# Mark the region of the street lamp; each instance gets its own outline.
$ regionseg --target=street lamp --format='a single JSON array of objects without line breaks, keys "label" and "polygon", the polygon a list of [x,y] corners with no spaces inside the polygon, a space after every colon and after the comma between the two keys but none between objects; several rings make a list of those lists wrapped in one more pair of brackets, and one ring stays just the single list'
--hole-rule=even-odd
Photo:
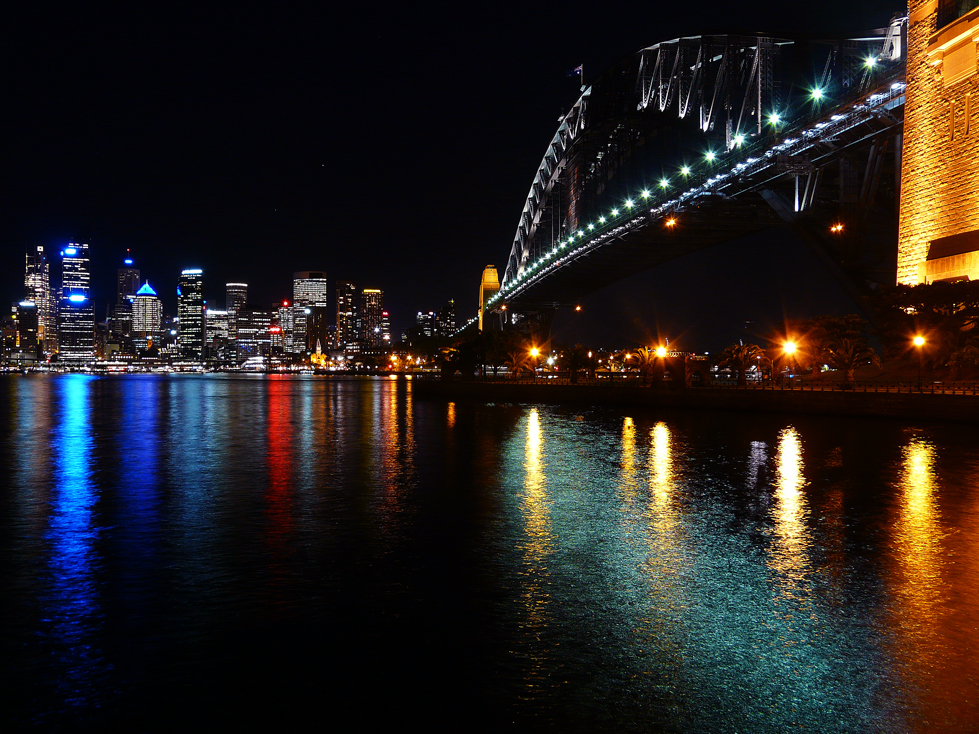
[{"label": "street lamp", "polygon": [[919,393],[922,392],[922,372],[923,348],[925,341],[924,337],[919,334],[913,338],[913,343],[918,352],[918,389]]},{"label": "street lamp", "polygon": [[662,346],[658,346],[655,351],[655,356],[661,359],[667,355],[667,350]]}]

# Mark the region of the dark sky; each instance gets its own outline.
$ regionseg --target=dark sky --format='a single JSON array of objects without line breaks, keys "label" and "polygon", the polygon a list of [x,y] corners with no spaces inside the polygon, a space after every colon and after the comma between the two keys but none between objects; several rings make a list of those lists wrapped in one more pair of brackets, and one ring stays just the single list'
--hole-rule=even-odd
[{"label": "dark sky", "polygon": [[25,247],[36,242],[56,249],[72,238],[89,242],[92,249],[96,308],[114,298],[113,273],[127,247],[171,311],[178,272],[184,267],[204,267],[206,296],[214,306],[223,307],[225,281],[248,281],[254,303],[290,297],[292,271],[324,268],[329,276],[383,289],[398,332],[415,314],[456,298],[460,316],[474,314],[480,271],[486,263],[505,264],[524,198],[559,117],[579,96],[575,66],[583,63],[587,82],[613,62],[648,45],[680,35],[746,30],[776,33],[854,33],[885,25],[902,6],[886,0],[831,0],[800,4],[717,2],[539,2],[419,5],[362,3],[242,4],[222,8],[134,3],[109,11],[30,2],[2,15],[0,46],[3,57],[3,192],[0,204],[3,292],[20,299]]}]

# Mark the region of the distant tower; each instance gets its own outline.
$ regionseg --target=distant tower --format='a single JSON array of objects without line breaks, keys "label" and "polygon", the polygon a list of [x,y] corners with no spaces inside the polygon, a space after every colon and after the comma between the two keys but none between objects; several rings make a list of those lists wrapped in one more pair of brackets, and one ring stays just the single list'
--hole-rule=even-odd
[{"label": "distant tower", "polygon": [[456,313],[454,300],[450,299],[448,303],[439,311],[437,325],[438,335],[442,337],[452,336],[456,329]]},{"label": "distant tower", "polygon": [[202,359],[204,344],[204,312],[203,289],[203,273],[201,269],[186,269],[181,272],[177,291],[178,299],[178,345],[182,356],[193,359]]},{"label": "distant tower", "polygon": [[56,305],[51,290],[49,264],[42,245],[38,245],[28,250],[26,257],[26,269],[25,274],[26,300],[34,303],[37,307],[38,333],[38,340],[42,347],[44,352],[49,354],[57,351],[57,330]]},{"label": "distant tower", "polygon": [[347,350],[354,346],[357,340],[356,327],[358,304],[356,288],[352,282],[346,281],[338,281],[336,288],[337,305],[336,320],[336,334],[337,348]]},{"label": "distant tower", "polygon": [[83,364],[95,359],[94,334],[95,330],[94,313],[90,297],[90,265],[88,244],[69,243],[61,252],[62,262],[62,282],[58,308],[58,336],[59,354],[61,362]]},{"label": "distant tower", "polygon": [[485,310],[490,299],[497,294],[500,288],[498,273],[495,265],[488,265],[484,268],[480,285],[479,296],[478,327],[481,332],[484,328],[484,320]]},{"label": "distant tower", "polygon": [[370,289],[364,288],[361,294],[360,319],[360,330],[361,352],[368,354],[382,354],[385,346],[382,327],[383,315],[383,291],[379,289]]},{"label": "distant tower", "polygon": [[237,338],[237,313],[247,302],[247,294],[248,286],[244,283],[226,283],[226,309],[228,312],[228,340],[234,342]]},{"label": "distant tower", "polygon": [[910,0],[907,42],[907,79],[901,171],[897,282],[905,285],[946,280],[979,279],[979,136],[979,75],[977,71],[977,41],[979,37],[979,1],[969,0]]}]

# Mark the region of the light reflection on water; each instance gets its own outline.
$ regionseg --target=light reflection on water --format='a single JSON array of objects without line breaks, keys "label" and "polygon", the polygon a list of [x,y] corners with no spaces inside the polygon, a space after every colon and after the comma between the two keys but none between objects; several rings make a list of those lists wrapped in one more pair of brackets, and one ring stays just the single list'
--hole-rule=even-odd
[{"label": "light reflection on water", "polygon": [[979,432],[972,429],[915,429],[880,420],[856,429],[835,420],[636,413],[595,409],[580,413],[557,407],[434,402],[419,398],[408,381],[195,377],[103,379],[73,376],[13,381],[0,394],[5,443],[2,537],[5,611],[11,613],[2,648],[25,677],[21,719],[43,725],[47,711],[110,711],[125,700],[142,707],[160,685],[184,705],[244,686],[249,696],[281,679],[286,690],[307,685],[339,715],[352,704],[335,690],[379,690],[375,712],[425,706],[432,690],[477,698],[488,720],[616,731],[969,731],[976,720],[975,681],[979,675],[979,496],[970,467],[979,467]]}]

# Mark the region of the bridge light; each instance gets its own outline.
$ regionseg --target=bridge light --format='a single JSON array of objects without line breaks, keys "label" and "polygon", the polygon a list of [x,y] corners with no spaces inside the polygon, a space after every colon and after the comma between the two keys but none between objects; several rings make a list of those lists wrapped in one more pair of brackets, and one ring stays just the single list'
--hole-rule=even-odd
[{"label": "bridge light", "polygon": [[665,178],[662,178],[659,182],[659,184],[660,188],[665,189],[669,187],[669,180]]},{"label": "bridge light", "polygon": [[872,69],[876,66],[877,60],[875,57],[867,57],[865,60],[865,65],[868,69]]},{"label": "bridge light", "polygon": [[614,217],[619,215],[619,210],[615,208],[614,207],[611,211],[611,215]]},{"label": "bridge light", "polygon": [[768,117],[768,122],[773,126],[778,126],[781,122],[781,118],[779,113],[773,111]]},{"label": "bridge light", "polygon": [[739,133],[734,136],[734,141],[735,145],[739,147],[743,144],[745,140],[745,136],[743,134]]},{"label": "bridge light", "polygon": [[594,230],[595,226],[595,224],[593,223],[589,223],[586,227],[590,230]]},{"label": "bridge light", "polygon": [[640,194],[641,198],[646,199],[650,198],[651,192],[647,189],[643,189]]},{"label": "bridge light", "polygon": [[691,171],[690,167],[686,165],[685,165],[681,167],[680,171],[682,175],[686,177],[690,175]]},{"label": "bridge light", "polygon": [[810,92],[810,96],[812,100],[817,102],[822,100],[824,96],[824,91],[818,87],[814,87]]},{"label": "bridge light", "polygon": [[665,226],[669,228],[671,228],[675,227],[676,223],[677,223],[676,218],[672,216],[665,220]]},{"label": "bridge light", "polygon": [[710,151],[709,149],[705,155],[705,160],[709,162],[713,162],[716,158],[716,154],[711,150]]},{"label": "bridge light", "polygon": [[634,203],[631,199],[627,199],[625,202],[625,206],[628,210],[629,209],[633,208],[634,204]]},{"label": "bridge light", "polygon": [[604,224],[606,222],[606,218],[604,216],[600,216],[599,218],[599,222],[602,224]]}]

